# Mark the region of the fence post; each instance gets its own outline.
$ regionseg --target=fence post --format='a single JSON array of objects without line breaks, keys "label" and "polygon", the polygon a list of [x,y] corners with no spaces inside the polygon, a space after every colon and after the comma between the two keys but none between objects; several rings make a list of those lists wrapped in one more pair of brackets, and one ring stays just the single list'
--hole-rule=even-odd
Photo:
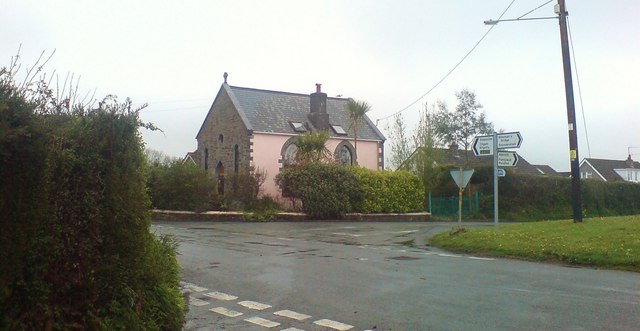
[{"label": "fence post", "polygon": [[428,195],[428,203],[429,213],[432,214],[432,203],[431,192],[429,192]]}]

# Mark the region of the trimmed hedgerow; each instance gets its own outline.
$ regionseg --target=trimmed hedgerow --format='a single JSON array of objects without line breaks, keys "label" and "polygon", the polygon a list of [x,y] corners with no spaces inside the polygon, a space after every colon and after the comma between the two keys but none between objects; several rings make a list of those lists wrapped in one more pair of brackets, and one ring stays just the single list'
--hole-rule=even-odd
[{"label": "trimmed hedgerow", "polygon": [[421,181],[419,177],[406,171],[375,171],[358,167],[350,167],[349,170],[357,176],[359,188],[363,194],[363,198],[360,204],[356,205],[356,211],[363,213],[402,213],[419,211],[424,209],[424,189]]},{"label": "trimmed hedgerow", "polygon": [[317,219],[336,219],[343,218],[345,213],[354,212],[354,207],[360,203],[362,195],[357,185],[357,178],[349,168],[338,164],[309,163],[305,165],[284,169],[276,178],[277,183],[286,195],[301,199],[303,206],[303,210],[309,217]]},{"label": "trimmed hedgerow", "polygon": [[0,219],[0,330],[56,330],[79,329],[106,330],[181,330],[184,318],[184,303],[178,288],[178,270],[175,245],[168,237],[159,239],[150,233],[150,204],[145,183],[145,157],[138,129],[140,125],[138,114],[129,100],[121,104],[111,97],[106,98],[93,109],[67,105],[67,101],[58,102],[46,88],[40,85],[36,97],[27,100],[25,89],[16,88],[10,71],[0,70],[0,202],[3,215]]},{"label": "trimmed hedgerow", "polygon": [[281,189],[289,196],[301,199],[303,207],[303,211],[311,217],[320,219],[341,218],[347,213],[351,212],[370,213],[402,213],[422,210],[424,201],[424,190],[420,179],[416,176],[407,172],[374,171],[358,167],[347,167],[337,164],[310,163],[310,164],[285,169],[277,176],[276,180]]}]

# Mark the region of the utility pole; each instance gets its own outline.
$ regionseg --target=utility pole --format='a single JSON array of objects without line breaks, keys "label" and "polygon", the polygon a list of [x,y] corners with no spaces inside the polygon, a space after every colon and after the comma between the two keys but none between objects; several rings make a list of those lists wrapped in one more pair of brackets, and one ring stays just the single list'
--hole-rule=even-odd
[{"label": "utility pole", "polygon": [[566,18],[568,14],[564,0],[558,0],[557,14],[559,15],[559,20],[561,40],[564,74],[567,109],[568,127],[570,150],[570,155],[571,175],[572,179],[571,184],[573,215],[573,222],[582,222],[583,218],[582,211],[582,199],[580,177],[577,130],[571,68],[570,54]]}]

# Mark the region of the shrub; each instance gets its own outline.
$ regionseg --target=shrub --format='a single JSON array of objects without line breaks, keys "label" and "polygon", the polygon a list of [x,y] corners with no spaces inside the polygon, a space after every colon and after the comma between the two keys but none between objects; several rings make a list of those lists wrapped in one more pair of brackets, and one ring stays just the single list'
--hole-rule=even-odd
[{"label": "shrub", "polygon": [[219,209],[223,206],[219,201],[216,191],[216,181],[203,169],[189,163],[184,163],[180,161],[175,161],[167,164],[155,163],[150,165],[148,180],[149,193],[154,207],[159,209],[174,210],[186,210],[199,212]]},{"label": "shrub", "polygon": [[303,205],[303,210],[309,217],[321,219],[343,218],[345,213],[352,212],[355,206],[361,203],[362,195],[358,187],[357,179],[350,168],[336,164],[308,163],[308,164],[284,169],[276,178],[276,182],[284,192],[288,192],[291,196],[300,198]]},{"label": "shrub", "polygon": [[363,194],[363,198],[360,204],[356,205],[356,211],[363,213],[402,213],[418,211],[424,209],[424,189],[421,181],[419,177],[406,171],[376,171],[358,167],[349,167],[350,171],[356,176],[359,189]]},{"label": "shrub", "polygon": [[149,232],[150,218],[150,205],[145,186],[145,160],[138,131],[139,123],[137,110],[133,110],[130,101],[119,103],[112,97],[105,98],[96,109],[89,110],[53,100],[45,86],[39,85],[35,97],[26,99],[31,87],[16,89],[11,71],[0,71],[0,176],[0,206],[3,214],[0,223],[0,329],[58,330],[69,329],[154,329],[179,330],[184,319],[183,306],[179,292],[175,247],[168,239],[159,240]]},{"label": "shrub", "polygon": [[227,194],[227,198],[230,200],[234,210],[240,210],[251,209],[254,204],[258,202],[258,197],[262,190],[262,186],[266,179],[266,173],[258,169],[251,168],[249,171],[235,173],[231,175],[227,180],[230,184],[226,186],[231,188],[230,189]]},{"label": "shrub", "polygon": [[[517,174],[509,171],[507,176],[499,179],[499,210],[500,218],[519,221],[572,218],[572,212],[571,179],[562,177],[547,177]],[[640,213],[640,184],[624,182],[602,182],[594,180],[581,180],[583,211],[585,217],[628,215]],[[467,192],[479,191],[480,195],[480,212],[474,218],[493,218],[493,176],[491,167],[478,167],[471,179]],[[447,170],[444,167],[438,179],[438,185],[432,189],[433,195],[447,195],[452,196],[457,193],[457,189]]]}]

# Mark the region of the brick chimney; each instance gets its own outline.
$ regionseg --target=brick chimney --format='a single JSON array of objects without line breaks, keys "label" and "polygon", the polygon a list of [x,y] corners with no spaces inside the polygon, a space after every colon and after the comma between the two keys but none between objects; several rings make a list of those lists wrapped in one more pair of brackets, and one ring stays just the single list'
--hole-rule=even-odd
[{"label": "brick chimney", "polygon": [[329,130],[329,116],[327,112],[327,94],[322,92],[321,91],[321,84],[316,84],[316,92],[311,94],[310,95],[310,112],[308,115],[308,119],[316,129],[321,130]]}]

